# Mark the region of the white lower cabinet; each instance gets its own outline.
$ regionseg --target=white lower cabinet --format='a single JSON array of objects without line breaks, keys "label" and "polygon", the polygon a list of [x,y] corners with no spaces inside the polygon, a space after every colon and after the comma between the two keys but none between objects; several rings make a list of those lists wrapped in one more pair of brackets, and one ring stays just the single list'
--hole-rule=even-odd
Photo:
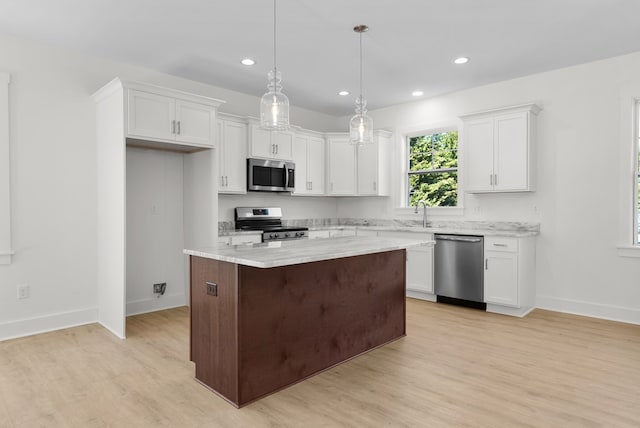
[{"label": "white lower cabinet", "polygon": [[532,310],[535,304],[535,253],[534,238],[495,237],[485,237],[484,246],[485,265],[484,278],[484,299],[487,304],[487,311],[519,316],[523,316]]},{"label": "white lower cabinet", "polygon": [[[433,275],[433,260],[434,250],[433,246],[427,245],[422,245],[418,246],[407,248],[406,280],[407,296],[427,300],[435,301]],[[433,234],[427,233],[402,232],[380,231],[377,236],[384,237],[423,240],[433,240]]]}]

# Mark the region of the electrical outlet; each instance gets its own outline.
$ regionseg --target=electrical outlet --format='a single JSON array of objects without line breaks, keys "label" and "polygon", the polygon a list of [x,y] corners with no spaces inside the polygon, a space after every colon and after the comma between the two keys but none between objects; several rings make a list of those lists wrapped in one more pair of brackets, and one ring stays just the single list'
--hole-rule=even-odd
[{"label": "electrical outlet", "polygon": [[162,295],[165,293],[166,287],[167,286],[165,282],[161,283],[157,283],[153,284],[153,290],[154,294],[157,294]]},{"label": "electrical outlet", "polygon": [[17,298],[20,299],[25,299],[29,298],[30,294],[29,286],[25,284],[17,286]]}]

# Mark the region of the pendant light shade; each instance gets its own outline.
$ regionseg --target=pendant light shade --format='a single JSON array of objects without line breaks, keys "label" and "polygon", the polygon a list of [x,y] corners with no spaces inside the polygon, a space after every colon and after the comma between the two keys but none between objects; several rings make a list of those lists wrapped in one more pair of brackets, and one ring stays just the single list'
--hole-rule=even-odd
[{"label": "pendant light shade", "polygon": [[289,102],[288,98],[282,91],[282,79],[281,74],[276,65],[276,0],[273,1],[274,13],[274,31],[273,35],[274,45],[274,64],[273,68],[268,74],[268,92],[262,96],[260,107],[260,120],[261,128],[276,131],[290,129],[289,114]]},{"label": "pendant light shade", "polygon": [[366,144],[373,143],[373,121],[371,117],[367,115],[367,111],[366,107],[367,103],[364,97],[362,88],[363,84],[362,74],[362,33],[368,31],[369,28],[365,25],[360,25],[355,27],[354,28],[354,32],[359,33],[360,55],[360,94],[355,103],[355,114],[350,121],[350,143],[355,144]]}]

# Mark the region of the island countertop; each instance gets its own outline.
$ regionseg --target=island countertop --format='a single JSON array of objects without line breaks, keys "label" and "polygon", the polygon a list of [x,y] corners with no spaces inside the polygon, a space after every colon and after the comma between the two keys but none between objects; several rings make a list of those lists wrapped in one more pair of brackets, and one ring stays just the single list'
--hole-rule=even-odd
[{"label": "island countertop", "polygon": [[436,242],[432,240],[358,236],[360,237],[345,237],[330,239],[298,240],[252,244],[232,246],[222,245],[211,247],[184,250],[185,254],[259,268],[268,268],[313,262],[404,249],[415,246],[426,245],[433,246]]}]

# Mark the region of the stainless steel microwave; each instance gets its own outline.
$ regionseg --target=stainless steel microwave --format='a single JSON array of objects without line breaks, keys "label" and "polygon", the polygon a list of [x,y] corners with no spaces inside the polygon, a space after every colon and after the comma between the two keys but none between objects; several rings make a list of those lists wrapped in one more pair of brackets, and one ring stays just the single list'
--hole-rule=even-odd
[{"label": "stainless steel microwave", "polygon": [[295,164],[292,162],[277,160],[256,159],[250,158],[247,161],[247,190],[252,191],[292,192],[295,187]]}]

